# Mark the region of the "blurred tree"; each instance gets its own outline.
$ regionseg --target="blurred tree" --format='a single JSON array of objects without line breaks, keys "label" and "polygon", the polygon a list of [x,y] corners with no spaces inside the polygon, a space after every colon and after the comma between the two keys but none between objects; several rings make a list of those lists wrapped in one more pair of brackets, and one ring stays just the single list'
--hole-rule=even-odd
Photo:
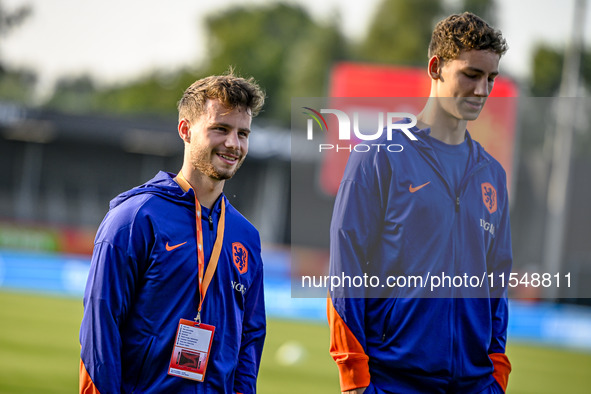
[{"label": "blurred tree", "polygon": [[18,70],[5,67],[0,74],[0,100],[4,100],[16,102],[22,104],[30,104],[37,79],[37,77],[33,72],[28,70]]},{"label": "blurred tree", "polygon": [[53,95],[45,105],[51,108],[69,112],[86,112],[91,105],[94,98],[95,90],[95,85],[93,80],[88,76],[80,76],[76,77],[65,77],[61,78],[56,82]]},{"label": "blurred tree", "polygon": [[427,50],[434,24],[443,14],[443,9],[440,0],[383,0],[376,10],[374,18],[370,25],[367,37],[360,45],[357,52],[361,60],[402,65],[424,65],[427,60]]},{"label": "blurred tree", "polygon": [[29,5],[22,6],[11,12],[7,11],[0,0],[0,35],[3,37],[12,30],[19,25],[31,14],[32,10]]},{"label": "blurred tree", "polygon": [[299,6],[280,3],[260,6],[238,7],[226,12],[208,17],[206,21],[209,53],[207,68],[207,73],[222,73],[230,66],[235,66],[237,73],[246,76],[253,76],[266,91],[268,99],[262,116],[273,118],[288,125],[290,110],[290,98],[298,95],[311,96],[325,95],[328,72],[333,61],[344,56],[346,44],[336,24],[322,25],[317,23]]},{"label": "blurred tree", "polygon": [[50,99],[46,101],[45,106],[66,112],[84,113],[149,114],[159,116],[173,116],[176,112],[176,104],[185,88],[195,80],[196,73],[191,70],[182,69],[171,71],[155,71],[130,82],[112,86],[100,86],[88,76],[66,77],[59,80],[54,87],[54,91]]},{"label": "blurred tree", "polygon": [[[4,60],[0,58],[0,99],[25,103],[30,100],[36,80],[36,76],[33,72],[26,70],[16,70],[5,64]],[[0,40],[4,40],[14,29],[23,23],[32,11],[31,7],[27,5],[23,6],[11,11],[6,9],[0,0]]]},{"label": "blurred tree", "polygon": [[[558,94],[561,81],[564,58],[564,53],[563,49],[558,50],[546,44],[538,44],[534,50],[532,61],[532,71],[530,89],[533,96],[548,97]],[[588,90],[591,90],[591,49],[586,49],[582,51],[581,64],[581,81]]]},{"label": "blurred tree", "polygon": [[554,96],[558,91],[560,85],[563,59],[563,54],[545,44],[538,44],[534,52],[532,60],[533,63],[531,79],[531,91],[534,96]]},{"label": "blurred tree", "polygon": [[125,85],[98,88],[86,77],[64,79],[57,84],[54,95],[48,102],[49,106],[66,111],[85,111],[124,113],[148,113],[160,115],[175,115],[177,102],[186,88],[197,79],[206,75],[223,73],[233,66],[237,74],[254,77],[266,91],[268,99],[261,116],[289,125],[291,96],[325,96],[330,66],[332,62],[343,57],[346,50],[346,42],[335,23],[324,25],[317,23],[300,7],[283,4],[265,5],[233,8],[229,11],[206,17],[208,44],[207,62],[196,69],[175,70],[166,72],[154,72]]},{"label": "blurred tree", "polygon": [[[285,73],[289,76],[282,85],[280,102],[286,103],[290,102],[291,97],[320,97],[327,94],[329,76],[332,63],[347,58],[348,45],[337,26],[337,20],[326,26],[315,25],[309,28],[302,36],[289,50],[286,59]],[[289,104],[284,108],[289,109]]]},{"label": "blurred tree", "polygon": [[125,85],[112,87],[107,89],[101,89],[96,96],[92,107],[97,111],[103,112],[120,113],[139,113],[159,115],[164,116],[176,114],[176,103],[180,98],[185,87],[181,83],[192,83],[180,81],[187,81],[189,75],[196,75],[185,70],[176,70],[174,71],[157,71],[140,78],[134,82]]}]

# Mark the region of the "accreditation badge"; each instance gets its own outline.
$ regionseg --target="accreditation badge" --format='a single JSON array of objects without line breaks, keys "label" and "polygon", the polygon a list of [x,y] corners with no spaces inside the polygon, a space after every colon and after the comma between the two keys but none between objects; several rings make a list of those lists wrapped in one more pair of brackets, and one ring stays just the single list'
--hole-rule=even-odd
[{"label": "accreditation badge", "polygon": [[208,325],[185,319],[180,319],[169,366],[168,375],[180,377],[202,382],[204,379],[215,328],[214,326]]}]

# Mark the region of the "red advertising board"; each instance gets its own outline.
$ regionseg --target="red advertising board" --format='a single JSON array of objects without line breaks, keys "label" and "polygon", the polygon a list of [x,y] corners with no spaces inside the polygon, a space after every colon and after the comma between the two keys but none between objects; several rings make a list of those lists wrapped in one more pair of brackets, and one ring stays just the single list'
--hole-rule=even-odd
[{"label": "red advertising board", "polygon": [[[329,93],[330,98],[329,102],[330,108],[338,108],[343,111],[390,112],[409,112],[415,115],[419,113],[426,102],[430,89],[431,82],[427,74],[426,68],[389,66],[344,62],[335,65],[331,73]],[[494,88],[485,106],[478,119],[468,124],[468,129],[473,138],[482,144],[487,151],[501,163],[507,173],[508,185],[511,185],[511,177],[515,140],[518,88],[512,80],[501,76],[496,78]],[[332,150],[324,153],[321,174],[321,186],[324,192],[331,195],[336,195],[349,154],[346,150]],[[338,144],[337,128],[330,123],[334,120],[332,116],[328,118],[326,142],[330,144]],[[340,101],[339,98],[348,98]]]}]

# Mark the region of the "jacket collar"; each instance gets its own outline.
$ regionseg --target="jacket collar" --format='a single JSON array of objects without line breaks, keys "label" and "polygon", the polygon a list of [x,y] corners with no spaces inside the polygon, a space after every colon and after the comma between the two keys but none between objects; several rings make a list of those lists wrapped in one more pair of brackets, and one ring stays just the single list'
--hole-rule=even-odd
[{"label": "jacket collar", "polygon": [[[470,158],[476,162],[474,163],[486,162],[490,162],[491,158],[481,145],[477,141],[473,140],[468,130],[466,130],[466,136],[465,138],[470,148]],[[415,141],[415,146],[430,156],[433,156],[433,149],[431,143],[429,142],[430,128],[420,129],[415,126],[409,130],[417,137],[417,141]]]}]

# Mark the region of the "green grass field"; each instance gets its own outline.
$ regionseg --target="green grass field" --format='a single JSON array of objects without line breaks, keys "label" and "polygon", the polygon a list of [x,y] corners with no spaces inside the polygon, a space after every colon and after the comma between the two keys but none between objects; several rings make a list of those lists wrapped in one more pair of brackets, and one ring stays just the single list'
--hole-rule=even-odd
[{"label": "green grass field", "polygon": [[[0,297],[0,393],[76,393],[79,356],[78,331],[82,313],[81,300],[67,298],[49,297],[2,291]],[[261,394],[300,393],[338,393],[337,371],[328,353],[328,329],[326,325],[269,319],[268,334],[264,351],[258,387]],[[508,393],[515,394],[524,393],[591,393],[591,354],[580,353],[551,348],[511,343],[507,350],[513,366]],[[301,360],[291,365],[285,365],[295,359]]]}]

